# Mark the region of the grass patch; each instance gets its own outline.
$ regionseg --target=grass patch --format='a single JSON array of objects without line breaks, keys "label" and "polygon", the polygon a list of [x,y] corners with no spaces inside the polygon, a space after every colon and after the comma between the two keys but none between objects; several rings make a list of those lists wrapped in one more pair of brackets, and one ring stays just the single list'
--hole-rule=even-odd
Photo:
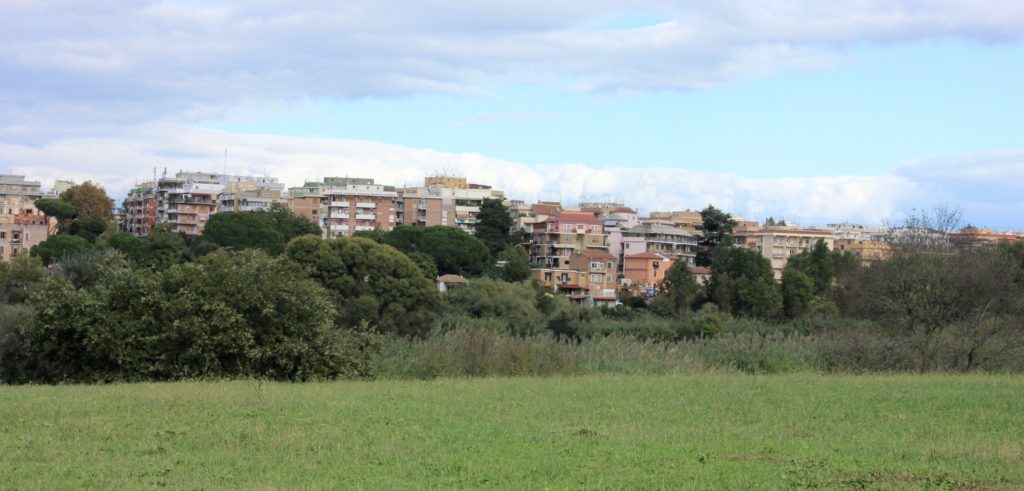
[{"label": "grass patch", "polygon": [[617,488],[776,489],[780,488],[899,489],[1021,489],[1024,483],[1024,377],[991,375],[851,376],[804,374],[765,376],[708,373],[695,375],[453,379],[293,384],[245,381],[197,383],[0,387],[0,482],[15,488],[313,488]]}]

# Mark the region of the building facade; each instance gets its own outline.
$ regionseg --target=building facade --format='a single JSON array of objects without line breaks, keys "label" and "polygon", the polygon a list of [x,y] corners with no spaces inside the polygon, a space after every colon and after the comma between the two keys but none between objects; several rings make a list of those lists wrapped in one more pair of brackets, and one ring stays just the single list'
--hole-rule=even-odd
[{"label": "building facade", "polygon": [[7,261],[20,254],[27,254],[32,247],[47,239],[49,232],[49,228],[47,224],[25,224],[13,223],[0,223],[0,260]]},{"label": "building facade", "polygon": [[819,240],[823,240],[830,250],[834,248],[834,237],[830,231],[815,229],[808,229],[786,226],[773,226],[769,227],[738,227],[734,232],[736,246],[745,247],[759,252],[770,261],[776,281],[780,280],[786,264],[790,256],[812,249]]},{"label": "building facade", "polygon": [[403,224],[417,226],[450,226],[460,228],[471,234],[476,232],[477,215],[484,200],[493,199],[504,201],[504,193],[487,185],[470,183],[465,177],[433,176],[425,178],[423,187],[401,188],[397,190],[401,206],[398,214]]},{"label": "building facade", "polygon": [[355,232],[376,230],[389,231],[398,224],[398,195],[394,187],[374,184],[372,180],[366,180],[367,183],[347,183],[343,186],[331,186],[323,190],[323,202],[328,210],[322,214],[322,226],[327,237],[353,236]]},{"label": "building facade", "polygon": [[692,266],[698,250],[698,234],[694,229],[671,226],[661,223],[647,222],[622,232],[622,253],[624,257],[647,252],[669,257],[682,259]]},{"label": "building facade", "polygon": [[574,252],[589,249],[608,251],[607,239],[602,221],[592,213],[559,211],[559,213],[543,222],[534,225],[530,254],[531,263],[545,268],[564,268],[568,266]]}]

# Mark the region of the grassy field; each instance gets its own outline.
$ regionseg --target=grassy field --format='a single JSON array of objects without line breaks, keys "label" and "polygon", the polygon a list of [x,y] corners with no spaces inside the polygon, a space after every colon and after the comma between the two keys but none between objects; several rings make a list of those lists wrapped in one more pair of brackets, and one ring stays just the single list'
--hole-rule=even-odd
[{"label": "grassy field", "polygon": [[1024,376],[836,376],[814,375],[756,376],[712,374],[688,376],[605,376],[566,378],[463,379],[292,384],[237,382],[45,387],[0,387],[0,488],[142,488],[149,487],[260,489],[319,488],[677,488],[776,489],[780,488],[919,489],[1024,489]]}]

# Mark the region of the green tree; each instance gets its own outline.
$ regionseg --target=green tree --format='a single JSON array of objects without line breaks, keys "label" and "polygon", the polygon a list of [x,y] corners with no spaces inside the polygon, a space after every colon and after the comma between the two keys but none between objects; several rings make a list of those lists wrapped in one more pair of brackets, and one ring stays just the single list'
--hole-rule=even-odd
[{"label": "green tree", "polygon": [[770,262],[758,252],[746,248],[721,245],[714,250],[714,261],[711,267],[712,272],[708,287],[708,297],[724,311],[735,314],[771,320],[781,316],[783,309],[781,294],[776,286]]},{"label": "green tree", "polygon": [[41,259],[45,265],[49,265],[66,258],[92,249],[93,245],[89,241],[82,237],[75,235],[57,235],[48,238],[44,241],[37,244],[30,251],[30,255]]},{"label": "green tree", "polygon": [[511,230],[514,222],[507,208],[500,199],[484,199],[481,205],[477,217],[475,236],[485,243],[493,258],[495,257],[509,246],[512,242]]},{"label": "green tree", "polygon": [[43,212],[45,216],[56,218],[58,221],[60,231],[64,231],[70,225],[71,221],[78,217],[78,210],[70,203],[57,199],[40,199],[35,202],[35,207],[39,210]]},{"label": "green tree", "polygon": [[440,296],[433,281],[424,277],[422,272],[411,259],[394,248],[361,238],[344,238],[324,240],[314,236],[303,236],[291,241],[287,248],[287,256],[310,271],[311,277],[331,292],[338,311],[338,325],[351,328],[368,323],[377,327],[380,332],[414,336],[425,336],[433,328],[440,305]]},{"label": "green tree", "polygon": [[458,228],[442,226],[419,227],[400,225],[393,229],[384,236],[383,243],[406,253],[421,252],[428,254],[434,259],[439,274],[458,274],[468,276],[478,276],[486,270],[490,262],[490,255],[485,244],[477,238]]},{"label": "green tree", "polygon": [[497,261],[501,264],[498,270],[498,277],[507,282],[519,282],[528,280],[530,277],[530,266],[528,256],[523,248],[518,246],[510,245],[497,255]]},{"label": "green tree", "polygon": [[697,297],[700,287],[694,279],[686,260],[676,260],[665,274],[663,285],[664,291],[660,296],[664,296],[670,310],[677,317],[682,317],[689,313]]},{"label": "green tree", "polygon": [[103,187],[95,184],[89,181],[83,183],[72,187],[64,191],[60,196],[61,200],[74,206],[78,213],[78,218],[98,218],[110,221],[113,217],[112,208],[113,210],[114,202],[107,194]]},{"label": "green tree", "polygon": [[698,242],[702,247],[695,259],[695,263],[699,266],[710,267],[713,262],[713,256],[719,245],[731,243],[732,231],[737,222],[727,213],[709,204],[701,213],[702,221],[702,229],[700,238]]},{"label": "green tree", "polygon": [[40,258],[24,254],[19,254],[10,261],[6,262],[0,262],[0,303],[5,304],[21,303],[27,300],[31,291],[43,281],[45,274],[43,263]]},{"label": "green tree", "polygon": [[202,237],[211,241],[221,247],[237,250],[254,249],[261,250],[271,255],[277,255],[283,252],[286,244],[284,236],[278,229],[273,217],[268,212],[225,212],[212,215],[207,222],[202,233]]},{"label": "green tree", "polygon": [[71,223],[67,230],[69,234],[79,236],[94,244],[100,236],[109,230],[113,230],[112,224],[106,219],[98,217],[88,217],[86,218],[80,218]]},{"label": "green tree", "polygon": [[323,231],[318,225],[309,219],[301,215],[297,215],[286,206],[275,202],[268,211],[258,211],[254,213],[267,213],[273,222],[276,230],[280,232],[285,242],[286,243],[297,237],[310,234],[320,236]]},{"label": "green tree", "polygon": [[837,260],[837,255],[832,253],[823,239],[819,239],[811,249],[792,256],[787,261],[787,267],[795,268],[807,276],[813,281],[815,294],[827,297],[831,297],[833,281],[835,274],[835,264]]},{"label": "green tree", "polygon": [[799,317],[807,312],[815,294],[815,283],[812,278],[800,270],[794,267],[786,267],[783,272],[781,285],[785,315],[791,318]]},{"label": "green tree", "polygon": [[451,308],[457,313],[480,319],[490,319],[503,326],[507,332],[517,335],[529,335],[536,334],[544,330],[546,317],[538,308],[534,301],[535,293],[531,285],[524,283],[510,283],[487,278],[473,279],[468,286],[452,289],[447,295],[447,301]]}]

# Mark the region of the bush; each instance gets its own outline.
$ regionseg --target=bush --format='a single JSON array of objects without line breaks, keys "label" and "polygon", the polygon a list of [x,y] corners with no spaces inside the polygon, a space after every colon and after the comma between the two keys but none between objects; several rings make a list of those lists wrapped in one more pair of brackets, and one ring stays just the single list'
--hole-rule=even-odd
[{"label": "bush", "polygon": [[545,328],[545,316],[538,308],[535,301],[535,290],[527,283],[513,283],[487,278],[473,279],[468,286],[452,289],[446,296],[451,312],[477,319],[491,319],[499,321],[504,324],[505,332],[515,335],[529,335],[538,333]]}]

